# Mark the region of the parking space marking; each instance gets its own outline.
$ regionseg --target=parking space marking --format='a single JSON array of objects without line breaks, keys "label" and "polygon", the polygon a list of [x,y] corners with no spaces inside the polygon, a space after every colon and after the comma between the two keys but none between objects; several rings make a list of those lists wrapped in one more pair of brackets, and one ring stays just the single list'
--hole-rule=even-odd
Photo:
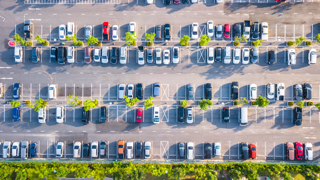
[{"label": "parking space marking", "polygon": [[160,156],[161,156],[160,158],[165,156],[167,160],[168,158],[169,160],[169,141],[160,141]]},{"label": "parking space marking", "polygon": [[163,95],[161,96],[161,100],[162,102],[165,97],[166,99],[164,100],[169,100],[169,84],[162,84],[163,88],[162,87],[163,93],[162,92]]}]

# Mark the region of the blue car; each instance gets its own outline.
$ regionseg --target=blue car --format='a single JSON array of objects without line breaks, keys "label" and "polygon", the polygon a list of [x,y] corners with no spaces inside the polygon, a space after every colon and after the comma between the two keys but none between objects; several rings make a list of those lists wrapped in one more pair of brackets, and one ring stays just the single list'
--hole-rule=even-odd
[{"label": "blue car", "polygon": [[12,112],[13,120],[15,121],[19,121],[20,119],[20,110],[17,106],[17,108],[13,108]]},{"label": "blue car", "polygon": [[15,100],[19,100],[21,96],[21,92],[19,91],[21,91],[21,87],[20,83],[15,83],[13,86],[13,99]]},{"label": "blue car", "polygon": [[34,142],[30,144],[30,157],[32,158],[36,158],[37,156],[37,144]]},{"label": "blue car", "polygon": [[158,83],[154,83],[154,90],[153,94],[154,92],[154,97],[156,97],[160,95],[160,84]]}]

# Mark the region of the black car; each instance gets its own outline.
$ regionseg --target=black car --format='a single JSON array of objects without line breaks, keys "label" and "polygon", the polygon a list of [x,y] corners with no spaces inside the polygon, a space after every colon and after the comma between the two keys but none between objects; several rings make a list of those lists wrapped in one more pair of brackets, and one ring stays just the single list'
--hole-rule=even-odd
[{"label": "black car", "polygon": [[229,123],[230,121],[230,111],[229,107],[224,107],[222,113],[222,119],[224,123]]},{"label": "black car", "polygon": [[164,27],[164,37],[165,41],[169,41],[171,38],[170,31],[171,29],[170,24],[165,24]]},{"label": "black car", "polygon": [[58,54],[57,52],[58,56],[57,54],[58,63],[61,64],[65,64],[66,62],[66,47],[58,47]]},{"label": "black car", "polygon": [[101,110],[101,113],[100,122],[106,122],[106,118],[107,110],[106,106],[102,106],[100,110]]},{"label": "black car", "polygon": [[181,142],[179,142],[178,145],[178,149],[179,157],[181,158],[185,158],[185,144]]},{"label": "black car", "polygon": [[310,83],[305,83],[303,86],[303,98],[307,100],[313,99],[312,98],[312,87]]},{"label": "black car", "polygon": [[30,157],[32,158],[36,158],[37,156],[37,144],[34,142],[30,144]]},{"label": "black car", "polygon": [[136,97],[140,100],[144,99],[143,98],[143,84],[142,83],[138,83],[136,86]]},{"label": "black car", "polygon": [[206,83],[208,84],[205,84],[205,99],[211,100],[212,98],[212,87],[210,83]]},{"label": "black car", "polygon": [[171,0],[164,0],[164,4],[167,6],[171,4]]},{"label": "black car", "polygon": [[89,121],[90,115],[90,111],[85,111],[85,109],[86,108],[82,107],[82,120],[83,124],[88,124],[90,120]]},{"label": "black car", "polygon": [[233,27],[234,27],[233,33],[234,31],[234,37],[238,36],[236,37],[240,38],[242,36],[241,29],[241,23],[235,23]]},{"label": "black car", "polygon": [[215,61],[217,62],[221,62],[222,58],[222,48],[221,47],[217,47],[216,50],[216,54]]},{"label": "black car", "polygon": [[245,161],[246,160],[249,158],[249,151],[248,144],[246,143],[241,143],[242,157]]},{"label": "black car", "polygon": [[211,159],[212,157],[212,147],[211,143],[207,143],[209,142],[205,143],[204,152],[205,150],[204,154],[205,152],[205,159]]},{"label": "black car", "polygon": [[32,62],[34,63],[38,63],[40,60],[40,52],[41,54],[40,50],[41,51],[39,47],[33,47],[32,50]]},{"label": "black car", "polygon": [[275,62],[275,51],[271,50],[268,52],[268,63],[269,65],[273,65]]},{"label": "black car", "polygon": [[234,100],[238,99],[239,87],[239,83],[237,82],[232,82],[232,86],[230,87],[232,87],[231,94],[231,99]]},{"label": "black car", "polygon": [[51,47],[50,59],[52,63],[53,62],[57,61],[57,48],[55,47]]},{"label": "black car", "polygon": [[157,39],[161,39],[161,27],[162,26],[158,25],[155,27],[156,34],[155,38]]},{"label": "black car", "polygon": [[302,124],[302,108],[296,107],[295,106],[294,113],[294,122],[293,120],[294,125],[299,126]]},{"label": "black car", "polygon": [[182,3],[189,3],[189,0],[182,0]]},{"label": "black car", "polygon": [[110,62],[113,64],[117,64],[118,61],[119,51],[118,47],[112,47],[111,53],[110,57],[111,55]]},{"label": "black car", "polygon": [[260,36],[259,33],[260,35],[259,31],[260,33],[259,28],[259,22],[254,22],[253,26],[252,24],[251,33],[251,38],[254,40],[258,40]]},{"label": "black car", "polygon": [[21,84],[19,83],[15,83],[13,86],[13,99],[16,100],[20,99],[21,97]]},{"label": "black car", "polygon": [[142,142],[136,142],[136,147],[135,145],[136,149],[136,153],[135,157],[137,158],[141,158],[142,156]]},{"label": "black car", "polygon": [[104,158],[106,154],[106,142],[104,141],[100,141],[99,146],[99,152],[100,158]]},{"label": "black car", "polygon": [[86,158],[84,157],[89,157],[90,146],[89,143],[85,143],[84,145],[83,143],[83,148],[82,153],[83,151],[83,157]]},{"label": "black car", "polygon": [[185,116],[184,107],[180,106],[178,108],[178,121],[179,123],[183,123],[185,118]]}]

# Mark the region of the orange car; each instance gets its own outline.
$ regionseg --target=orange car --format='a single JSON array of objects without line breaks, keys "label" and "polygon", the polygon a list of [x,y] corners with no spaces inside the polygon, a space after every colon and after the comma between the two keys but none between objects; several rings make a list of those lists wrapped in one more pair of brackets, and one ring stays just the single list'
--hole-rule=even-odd
[{"label": "orange car", "polygon": [[250,158],[255,159],[256,159],[256,148],[257,148],[255,144],[251,144],[250,147],[249,154],[250,152]]},{"label": "orange car", "polygon": [[125,141],[121,140],[119,140],[118,143],[118,159],[124,159],[125,155],[125,148],[124,150],[125,146]]}]

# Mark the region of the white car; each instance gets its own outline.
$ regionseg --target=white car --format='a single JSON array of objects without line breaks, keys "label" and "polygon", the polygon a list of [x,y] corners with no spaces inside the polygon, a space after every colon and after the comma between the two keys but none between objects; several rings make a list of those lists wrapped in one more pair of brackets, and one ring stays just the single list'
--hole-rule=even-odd
[{"label": "white car", "polygon": [[94,62],[100,62],[100,56],[101,52],[100,54],[101,49],[96,48],[95,50],[94,48],[93,58]]},{"label": "white car", "polygon": [[62,24],[59,26],[59,39],[62,40],[66,40],[66,25]]},{"label": "white car", "polygon": [[240,48],[235,48],[233,51],[233,63],[235,64],[239,64],[240,62],[241,51]]},{"label": "white car", "polygon": [[261,38],[263,41],[267,41],[268,39],[268,23],[266,22],[262,22],[261,25]]},{"label": "white car", "polygon": [[71,36],[75,36],[75,31],[74,30],[75,26],[74,22],[68,22],[66,27],[67,31],[66,34],[70,37]]},{"label": "white car", "polygon": [[191,39],[198,39],[198,30],[199,26],[197,22],[193,22],[195,23],[192,23],[191,28]]},{"label": "white car", "polygon": [[118,37],[118,25],[113,25],[112,28],[112,40],[116,41],[116,40],[120,39]]},{"label": "white car", "polygon": [[124,99],[125,91],[125,86],[127,85],[123,84],[121,84],[119,85],[118,98],[120,99]]},{"label": "white car", "polygon": [[179,47],[173,47],[173,51],[172,49],[173,53],[172,63],[173,62],[175,64],[179,63]]},{"label": "white car", "polygon": [[86,41],[87,40],[88,40],[89,37],[92,36],[92,26],[91,25],[87,25],[85,28]]},{"label": "white car", "polygon": [[296,58],[295,49],[288,49],[287,60],[289,67],[291,65],[295,65],[296,63]]},{"label": "white car", "polygon": [[128,93],[127,91],[127,96],[129,99],[133,99],[134,85],[133,84],[129,84],[128,87],[128,91],[127,89]]},{"label": "white car", "polygon": [[136,34],[136,23],[134,22],[130,22],[129,25],[129,32],[132,34]]},{"label": "white car", "polygon": [[161,52],[161,48],[156,48],[155,50],[156,54],[155,58],[156,64],[161,64],[162,63]]},{"label": "white car", "polygon": [[271,83],[268,83],[266,87],[267,89],[267,97],[269,100],[273,100],[275,97],[275,85]]},{"label": "white car", "polygon": [[64,143],[62,142],[58,142],[56,146],[56,158],[62,158],[63,157]]},{"label": "white car", "polygon": [[145,0],[145,3],[150,5],[151,4],[153,3],[153,0]]},{"label": "white car", "polygon": [[56,107],[56,122],[59,123],[63,123],[64,121],[64,107],[63,106],[60,106]]},{"label": "white car", "polygon": [[255,100],[257,97],[257,85],[255,84],[250,84],[249,90],[250,90],[249,94],[250,92],[250,100]]},{"label": "white car", "polygon": [[219,142],[215,142],[214,145],[214,155],[217,156],[221,156],[221,143]]},{"label": "white car", "polygon": [[104,63],[108,63],[108,57],[109,53],[107,52],[109,52],[109,48],[107,46],[103,46],[101,52],[101,62]]},{"label": "white car", "polygon": [[220,0],[216,0],[216,3],[222,3],[224,1]]},{"label": "white car", "polygon": [[81,142],[75,142],[73,145],[73,157],[76,158],[80,158],[81,156]]},{"label": "white car", "polygon": [[12,157],[19,157],[20,153],[20,142],[13,142],[12,147]]},{"label": "white car", "polygon": [[187,159],[189,160],[193,160],[194,158],[194,143],[192,142],[187,142]]},{"label": "white car", "polygon": [[193,108],[192,107],[188,107],[187,110],[187,122],[188,124],[192,124],[193,122]]},{"label": "white car", "polygon": [[198,0],[191,0],[191,3],[198,3]]},{"label": "white car", "polygon": [[160,108],[159,107],[155,107],[153,108],[154,114],[153,122],[156,124],[160,123]]},{"label": "white car", "polygon": [[145,150],[144,155],[145,153],[145,159],[150,159],[151,155],[151,143],[148,141],[146,141],[145,144]]},{"label": "white car", "polygon": [[209,64],[213,64],[214,62],[214,48],[212,47],[208,47],[207,50],[207,63]]},{"label": "white car", "polygon": [[283,101],[285,96],[285,84],[283,83],[278,83],[277,86],[277,100],[279,101]]},{"label": "white car", "polygon": [[127,142],[126,147],[126,154],[127,158],[126,156],[127,159],[132,159],[133,157],[133,142]]},{"label": "white car", "polygon": [[97,158],[98,156],[98,142],[97,141],[93,141],[92,143],[91,141],[91,149],[90,147],[91,152],[92,153],[90,153],[92,158]]},{"label": "white car", "polygon": [[4,141],[3,143],[3,147],[2,154],[4,159],[10,157],[11,153],[10,155],[11,146],[11,142],[9,141]]},{"label": "white car", "polygon": [[70,46],[68,47],[67,48],[67,62],[70,63],[74,63],[74,47]]},{"label": "white car", "polygon": [[170,64],[170,51],[168,50],[164,50],[163,53],[163,64]]},{"label": "white car", "polygon": [[214,35],[214,27],[212,19],[211,21],[210,19],[207,23],[207,36],[212,38]]},{"label": "white car", "polygon": [[250,60],[249,55],[250,57],[250,52],[249,48],[243,48],[242,57],[242,64],[249,64]]},{"label": "white car", "polygon": [[313,161],[311,160],[313,160],[313,147],[311,143],[308,142],[304,144],[304,148],[305,152],[304,155],[305,153],[305,160]]},{"label": "white car", "polygon": [[316,50],[317,49],[310,49],[308,55],[308,63],[309,65],[314,64],[316,64],[317,59]]}]

